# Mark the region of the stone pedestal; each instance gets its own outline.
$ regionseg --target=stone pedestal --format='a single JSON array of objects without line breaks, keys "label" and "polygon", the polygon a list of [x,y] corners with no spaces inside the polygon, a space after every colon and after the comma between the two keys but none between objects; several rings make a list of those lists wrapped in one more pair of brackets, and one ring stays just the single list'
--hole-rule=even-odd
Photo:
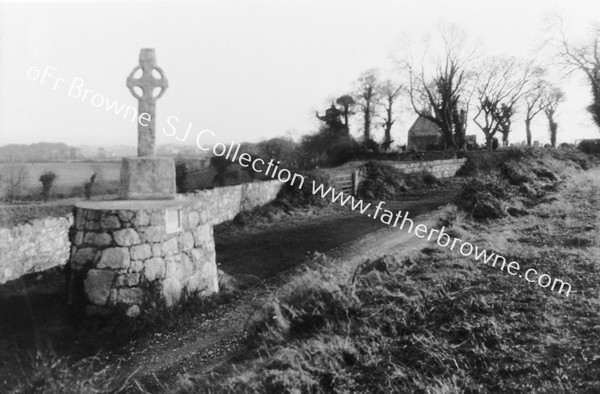
[{"label": "stone pedestal", "polygon": [[120,198],[126,200],[165,200],[174,199],[176,191],[175,178],[175,166],[173,158],[149,157],[132,157],[130,158],[123,158],[121,166],[121,185]]},{"label": "stone pedestal", "polygon": [[71,249],[69,293],[72,306],[85,309],[88,314],[108,314],[119,312],[132,316],[162,307],[170,307],[189,296],[205,296],[218,291],[217,269],[212,226],[206,215],[199,211],[192,201],[182,200],[166,201],[114,201],[77,203],[75,213],[75,223]]}]

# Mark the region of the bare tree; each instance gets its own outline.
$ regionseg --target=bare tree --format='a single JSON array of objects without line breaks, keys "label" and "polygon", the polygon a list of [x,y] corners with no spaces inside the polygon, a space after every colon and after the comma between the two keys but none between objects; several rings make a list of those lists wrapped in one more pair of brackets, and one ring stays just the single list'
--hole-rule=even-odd
[{"label": "bare tree", "polygon": [[597,126],[600,127],[600,26],[596,26],[593,30],[588,41],[583,43],[576,44],[567,40],[563,30],[559,45],[559,53],[564,62],[571,68],[571,71],[578,70],[582,71],[586,76],[590,84],[592,92],[592,102],[587,108]]},{"label": "bare tree", "polygon": [[28,177],[28,173],[26,165],[22,163],[14,162],[10,162],[6,167],[6,171],[3,178],[5,185],[5,197],[8,202],[12,204],[16,198],[22,194],[26,182]]},{"label": "bare tree", "polygon": [[532,147],[532,138],[531,123],[536,116],[544,109],[541,103],[542,98],[547,87],[547,82],[546,82],[540,78],[535,78],[531,83],[531,87],[524,96],[525,106],[525,120],[524,118],[526,129],[527,145]]},{"label": "bare tree", "polygon": [[344,119],[344,124],[348,130],[349,128],[349,117],[356,113],[352,110],[356,104],[356,102],[352,96],[348,95],[343,95],[336,99],[336,104],[340,105],[342,109],[342,115]]},{"label": "bare tree", "polygon": [[496,57],[485,60],[480,67],[481,71],[476,89],[477,101],[477,111],[473,120],[485,135],[487,148],[491,151],[493,137],[498,132],[503,133],[503,145],[508,145],[508,136],[511,130],[512,118],[516,110],[516,106],[520,99],[527,91],[526,87],[532,76],[534,69],[530,63],[523,63],[514,58],[502,58]]},{"label": "bare tree", "polygon": [[372,121],[376,114],[376,106],[379,100],[379,93],[377,88],[378,82],[377,72],[374,70],[369,70],[361,75],[358,80],[358,86],[356,96],[356,100],[363,118],[363,134],[365,143],[371,139],[371,129]]},{"label": "bare tree", "polygon": [[556,140],[557,134],[558,124],[556,120],[556,113],[559,103],[564,100],[564,92],[560,88],[556,87],[548,87],[542,97],[540,107],[542,107],[548,121],[548,125],[550,134],[550,138],[552,147],[556,147]]},{"label": "bare tree", "polygon": [[403,86],[387,78],[380,86],[380,95],[382,100],[382,104],[385,113],[384,117],[384,121],[382,124],[384,131],[384,140],[382,144],[382,150],[388,151],[393,141],[391,138],[391,130],[396,120],[393,109],[394,109],[394,104],[400,95]]},{"label": "bare tree", "polygon": [[412,107],[418,115],[429,120],[438,126],[442,132],[446,149],[464,149],[464,143],[456,144],[466,129],[466,114],[468,110],[468,102],[470,86],[468,82],[473,75],[465,66],[474,57],[474,52],[467,52],[465,42],[464,33],[455,28],[441,32],[442,43],[444,52],[441,59],[437,59],[433,72],[426,73],[424,64],[421,65],[421,71],[417,72],[412,64],[406,63],[404,67],[408,70],[409,78],[409,91]]}]

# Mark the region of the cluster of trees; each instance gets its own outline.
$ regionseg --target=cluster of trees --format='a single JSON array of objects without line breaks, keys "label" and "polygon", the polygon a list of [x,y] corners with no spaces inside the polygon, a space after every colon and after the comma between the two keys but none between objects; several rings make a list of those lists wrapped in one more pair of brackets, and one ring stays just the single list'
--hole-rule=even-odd
[{"label": "cluster of trees", "polygon": [[[443,133],[446,146],[455,149],[465,149],[464,137],[469,115],[485,136],[487,149],[492,149],[492,141],[497,133],[502,134],[502,144],[507,146],[515,114],[521,111],[525,126],[528,145],[532,145],[532,121],[540,113],[545,115],[552,147],[556,146],[558,126],[557,109],[566,96],[561,89],[547,79],[548,69],[539,64],[543,61],[535,59],[519,59],[512,57],[491,57],[476,60],[475,52],[466,50],[464,36],[455,29],[444,34],[443,41],[443,55],[430,72],[425,72],[422,64],[415,65],[404,61],[404,69],[408,71],[410,100],[416,113],[427,118],[439,126]],[[552,56],[561,60],[565,77],[575,71],[580,71],[586,76],[592,91],[592,102],[588,109],[596,125],[600,128],[600,57],[599,52],[600,28],[596,28],[587,42],[577,43],[568,41],[563,34],[553,47]]]},{"label": "cluster of trees", "polygon": [[[354,90],[335,99],[322,116],[317,111],[316,116],[322,123],[317,133],[304,136],[301,141],[297,156],[297,160],[300,167],[312,167],[316,165],[338,165],[362,153],[371,152],[388,151],[393,143],[392,136],[392,128],[396,121],[396,108],[398,100],[405,88],[402,84],[389,79],[381,79],[377,70],[372,69],[361,74],[356,82]],[[362,137],[357,140],[351,135],[351,119],[354,115],[358,117],[362,131]],[[373,138],[373,133],[378,126],[384,133],[383,141],[377,143]]]},{"label": "cluster of trees", "polygon": [[[317,134],[305,137],[301,144],[316,151],[317,155],[331,156],[337,148],[356,149],[357,143],[352,140],[349,131],[349,117],[359,115],[362,132],[361,148],[368,150],[388,150],[393,142],[391,130],[397,119],[395,115],[399,101],[403,98],[408,99],[414,112],[436,124],[441,131],[446,149],[466,150],[466,132],[469,121],[473,122],[485,136],[487,150],[492,150],[495,137],[501,135],[502,144],[507,146],[517,113],[523,119],[527,135],[527,144],[532,146],[532,121],[540,114],[545,115],[552,146],[556,146],[558,127],[557,111],[565,96],[564,92],[548,79],[548,69],[541,65],[542,61],[537,59],[521,59],[505,56],[479,57],[476,50],[469,50],[463,33],[454,27],[441,33],[438,55],[426,64],[427,52],[420,55],[417,62],[405,58],[400,61],[400,69],[405,77],[400,81],[380,78],[377,70],[369,70],[358,78],[354,92],[338,98],[324,116],[317,115],[324,123]],[[577,44],[570,42],[563,37],[555,47],[553,56],[562,60],[567,75],[576,70],[582,71],[587,78],[592,91],[592,103],[588,108],[595,123],[600,127],[600,57],[599,53],[600,27],[593,32],[589,42]],[[372,140],[372,131],[378,126],[384,130],[384,138],[380,145]]]},{"label": "cluster of trees", "polygon": [[[6,166],[4,172],[0,176],[0,182],[3,186],[4,196],[5,202],[14,203],[24,192],[29,175],[26,165],[14,162]],[[47,202],[50,196],[50,192],[57,177],[55,173],[51,171],[47,171],[40,175],[39,181],[42,183],[42,190],[41,194],[44,201]]]},{"label": "cluster of trees", "polygon": [[[466,129],[471,121],[484,134],[487,149],[492,151],[498,144],[499,135],[503,145],[508,145],[511,131],[517,119],[524,122],[528,146],[533,145],[532,126],[534,119],[541,114],[545,116],[552,146],[556,146],[558,129],[558,110],[565,97],[564,92],[550,80],[550,72],[540,59],[523,59],[505,56],[482,57],[468,47],[463,33],[454,27],[442,33],[436,57],[429,60],[427,52],[421,53],[416,62],[403,58],[399,62],[403,77],[398,80],[382,78],[377,70],[371,69],[358,77],[353,90],[333,100],[330,107],[323,113],[315,113],[321,124],[316,133],[305,135],[298,144],[290,138],[275,138],[255,144],[247,144],[243,150],[266,160],[273,159],[286,168],[308,169],[323,165],[338,165],[364,153],[390,150],[393,141],[392,128],[396,123],[398,110],[406,102],[414,113],[436,124],[441,131],[445,148],[451,150],[466,150]],[[592,90],[592,103],[588,108],[595,123],[600,127],[600,27],[588,42],[576,44],[562,38],[554,49],[554,57],[562,60],[566,74],[581,70],[587,78]],[[211,165],[217,169],[216,184],[224,184],[230,163],[221,158],[211,158]],[[355,139],[351,134],[351,124],[360,124],[361,138]],[[376,129],[383,131],[383,141],[375,142],[372,135]],[[248,175],[254,179],[255,175],[251,170]]]},{"label": "cluster of trees", "polygon": [[485,136],[487,150],[493,150],[493,139],[498,133],[502,135],[502,144],[507,146],[515,115],[519,110],[523,111],[527,135],[527,144],[532,145],[531,121],[541,112],[547,116],[552,145],[555,146],[558,126],[556,115],[559,103],[564,100],[564,93],[545,78],[548,71],[533,60],[518,59],[514,57],[490,57],[476,60],[475,52],[466,50],[463,36],[454,31],[444,37],[443,56],[428,74],[422,66],[419,72],[413,64],[405,62],[404,67],[408,72],[411,104],[416,113],[432,121],[441,129],[446,147],[451,149],[462,150],[466,148],[465,136],[469,117]]},{"label": "cluster of trees", "polygon": [[19,161],[23,162],[42,161],[58,161],[73,160],[79,158],[79,154],[76,148],[67,145],[63,143],[54,143],[42,142],[27,145],[21,144],[12,144],[0,146],[0,160],[10,162]]}]

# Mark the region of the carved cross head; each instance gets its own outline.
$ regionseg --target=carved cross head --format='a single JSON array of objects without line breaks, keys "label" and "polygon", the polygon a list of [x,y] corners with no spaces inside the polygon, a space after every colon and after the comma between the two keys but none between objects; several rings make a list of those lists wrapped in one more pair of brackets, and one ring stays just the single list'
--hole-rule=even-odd
[{"label": "carved cross head", "polygon": [[[168,87],[168,82],[162,69],[156,65],[156,57],[154,49],[145,48],[140,50],[139,62],[139,66],[136,66],[127,79],[127,86],[132,94],[136,99],[151,102],[161,97]],[[139,78],[135,78],[134,74],[141,69],[143,74]],[[140,95],[135,91],[135,87],[142,89],[142,95]],[[153,94],[155,88],[161,88],[159,93],[155,96]],[[158,72],[160,78],[156,78],[153,74],[154,69]]]}]

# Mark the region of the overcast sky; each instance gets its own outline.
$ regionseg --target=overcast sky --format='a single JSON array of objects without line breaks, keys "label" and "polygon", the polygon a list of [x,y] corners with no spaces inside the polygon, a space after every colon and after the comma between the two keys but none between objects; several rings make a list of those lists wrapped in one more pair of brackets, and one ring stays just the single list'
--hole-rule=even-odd
[{"label": "overcast sky", "polygon": [[[417,43],[426,32],[435,30],[442,23],[460,25],[484,53],[528,56],[543,40],[548,18],[560,15],[576,35],[600,18],[600,2],[593,0],[550,1],[546,0],[350,1],[215,0],[190,2],[178,1],[150,2],[146,1],[60,2],[0,2],[0,143],[64,142],[71,145],[135,145],[137,140],[136,123],[92,104],[90,94],[84,100],[71,85],[77,81],[96,95],[96,103],[108,100],[137,108],[137,103],[125,86],[126,77],[137,64],[140,48],[156,48],[157,64],[165,71],[170,87],[157,103],[158,143],[177,143],[191,126],[187,142],[192,145],[201,129],[211,129],[216,137],[204,136],[203,142],[253,141],[283,135],[299,136],[319,128],[313,111],[325,109],[332,98],[350,91],[360,73],[371,68],[380,68],[384,74],[394,72],[393,54],[400,53],[408,35]],[[589,101],[588,87],[580,77],[562,82],[568,97],[560,112],[558,142],[600,136],[584,109]],[[398,113],[400,120],[392,131],[395,142],[403,142],[415,115],[407,110]],[[166,122],[168,116],[178,116],[177,135],[168,137],[161,132],[162,128],[170,130]],[[522,121],[516,121],[510,141],[517,142],[524,139]],[[534,139],[548,142],[545,125],[539,122],[534,130]],[[482,133],[470,124],[467,134],[477,134],[478,141],[484,141]],[[51,74],[41,83],[41,75],[46,68]]]}]

